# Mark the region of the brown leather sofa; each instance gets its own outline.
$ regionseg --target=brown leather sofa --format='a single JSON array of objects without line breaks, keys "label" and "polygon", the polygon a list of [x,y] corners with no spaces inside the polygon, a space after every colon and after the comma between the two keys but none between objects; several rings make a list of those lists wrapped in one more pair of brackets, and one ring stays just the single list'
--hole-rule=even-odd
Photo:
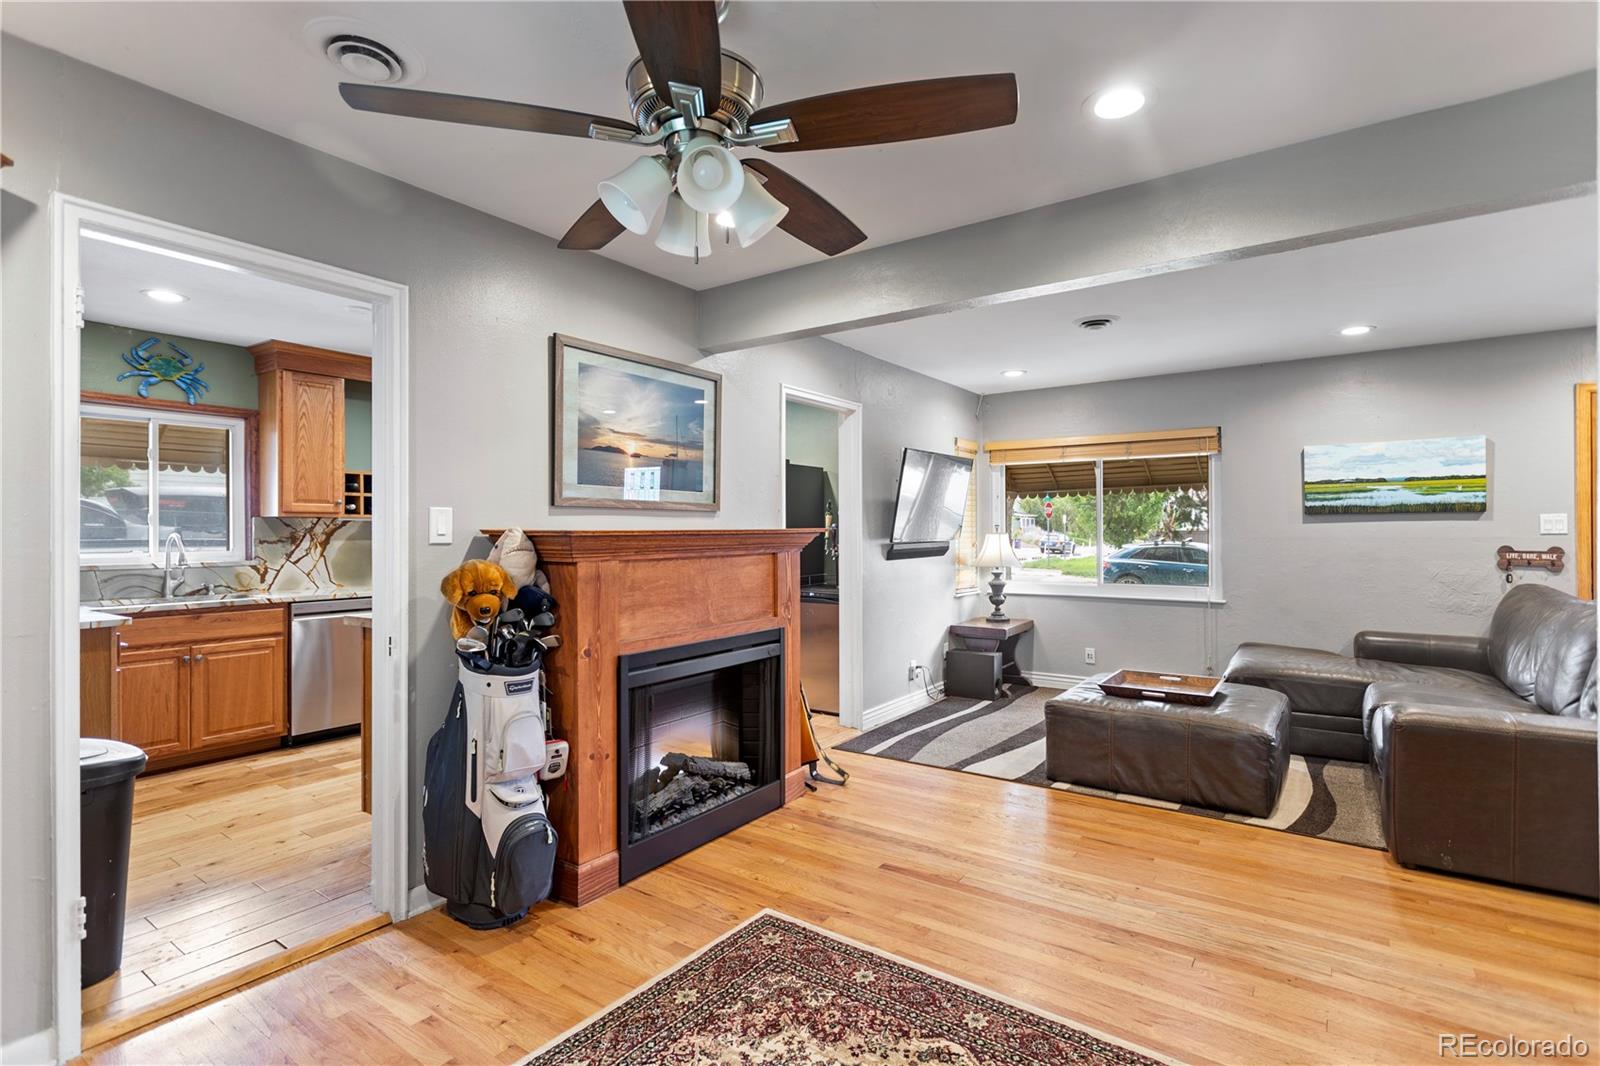
[{"label": "brown leather sofa", "polygon": [[1292,751],[1369,759],[1379,788],[1385,839],[1397,862],[1593,897],[1600,896],[1600,787],[1597,783],[1595,606],[1543,585],[1523,584],[1506,593],[1484,638],[1376,632],[1357,634],[1354,658],[1311,649],[1243,644],[1227,669],[1228,681],[1275,689],[1290,699]]}]

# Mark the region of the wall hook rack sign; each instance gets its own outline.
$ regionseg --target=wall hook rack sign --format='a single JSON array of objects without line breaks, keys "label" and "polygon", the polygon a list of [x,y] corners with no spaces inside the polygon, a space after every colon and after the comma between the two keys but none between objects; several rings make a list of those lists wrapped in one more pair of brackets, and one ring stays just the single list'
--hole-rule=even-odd
[{"label": "wall hook rack sign", "polygon": [[1497,548],[1497,566],[1510,577],[1510,572],[1514,567],[1525,568],[1545,569],[1554,574],[1559,574],[1564,568],[1565,550],[1560,547],[1554,547],[1544,550],[1519,550],[1507,545]]}]

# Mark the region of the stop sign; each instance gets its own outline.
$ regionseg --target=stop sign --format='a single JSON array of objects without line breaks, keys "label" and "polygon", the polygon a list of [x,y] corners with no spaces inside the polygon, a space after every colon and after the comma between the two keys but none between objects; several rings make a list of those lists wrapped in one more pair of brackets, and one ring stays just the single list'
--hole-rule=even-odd
[{"label": "stop sign", "polygon": [[1053,503],[1047,500],[1044,504],[1044,513],[1047,518],[1053,517]]}]

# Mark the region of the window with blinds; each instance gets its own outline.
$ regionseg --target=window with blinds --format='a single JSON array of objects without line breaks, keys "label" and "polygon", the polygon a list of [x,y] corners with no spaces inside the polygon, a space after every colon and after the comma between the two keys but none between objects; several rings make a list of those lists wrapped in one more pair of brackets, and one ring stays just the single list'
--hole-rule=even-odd
[{"label": "window with blinds", "polygon": [[1216,521],[1213,503],[1213,481],[1221,434],[1217,427],[1127,434],[991,442],[984,448],[990,463],[1004,468],[1003,507],[1022,568],[1012,579],[1033,587],[1186,598],[1215,595],[1217,570],[1212,561]]},{"label": "window with blinds", "polygon": [[241,561],[245,542],[244,419],[106,405],[85,405],[81,411],[80,520],[80,554],[85,562],[103,565],[156,565],[166,540],[174,531],[181,536],[191,559],[197,562]]},{"label": "window with blinds", "polygon": [[[974,564],[979,543],[977,471],[975,462],[973,474],[970,478],[961,529],[956,542],[955,562],[956,570],[955,590],[957,594],[979,591],[979,574]],[[954,454],[963,458],[977,459],[978,451],[978,442],[956,437],[954,445]]]}]

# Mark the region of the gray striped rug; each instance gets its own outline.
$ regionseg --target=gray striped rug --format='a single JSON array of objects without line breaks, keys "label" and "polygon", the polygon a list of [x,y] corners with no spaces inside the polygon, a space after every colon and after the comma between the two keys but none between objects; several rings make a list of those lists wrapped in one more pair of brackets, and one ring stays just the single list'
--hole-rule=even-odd
[{"label": "gray striped rug", "polygon": [[836,746],[841,750],[966,772],[1065,791],[1110,798],[1377,849],[1384,848],[1376,793],[1363,763],[1292,755],[1278,806],[1269,817],[1258,818],[1050,781],[1045,774],[1044,704],[1061,690],[1014,685],[1008,695],[989,701],[955,698],[943,699]]}]

